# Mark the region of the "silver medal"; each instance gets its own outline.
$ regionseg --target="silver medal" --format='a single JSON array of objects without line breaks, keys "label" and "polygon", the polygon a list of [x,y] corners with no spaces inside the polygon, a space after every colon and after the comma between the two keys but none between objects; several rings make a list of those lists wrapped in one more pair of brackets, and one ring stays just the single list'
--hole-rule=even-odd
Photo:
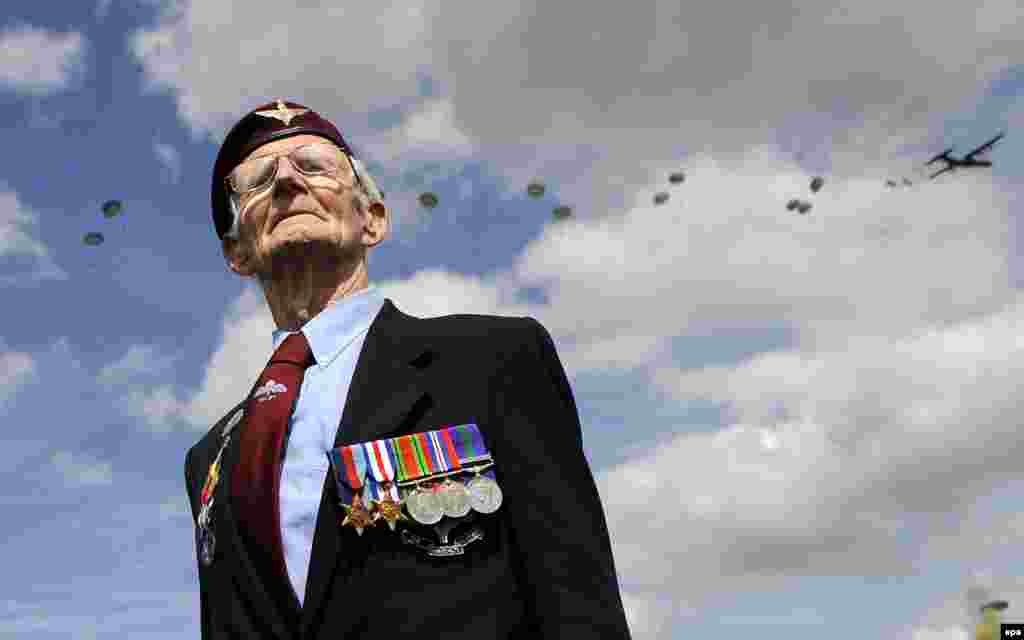
[{"label": "silver medal", "polygon": [[437,523],[442,518],[443,514],[440,502],[437,496],[432,490],[428,489],[419,488],[407,498],[406,505],[412,518],[421,524],[430,525]]},{"label": "silver medal", "polygon": [[200,538],[200,559],[204,567],[209,567],[213,562],[214,557],[216,540],[213,531],[208,527],[205,526],[200,528],[199,534]]},{"label": "silver medal", "polygon": [[441,487],[438,493],[442,510],[445,515],[451,518],[458,518],[466,515],[471,511],[470,498],[469,492],[463,484],[457,482],[447,481]]},{"label": "silver medal", "polygon": [[472,509],[483,514],[489,514],[495,512],[501,506],[503,497],[501,489],[496,482],[487,477],[479,474],[468,483],[467,488]]}]

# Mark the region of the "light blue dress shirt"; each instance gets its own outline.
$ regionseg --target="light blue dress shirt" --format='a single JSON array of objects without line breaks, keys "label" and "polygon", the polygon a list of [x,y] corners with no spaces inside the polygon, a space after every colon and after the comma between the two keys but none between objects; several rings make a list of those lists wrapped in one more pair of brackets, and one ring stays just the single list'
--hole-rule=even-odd
[{"label": "light blue dress shirt", "polygon": [[[300,328],[310,344],[317,363],[306,370],[294,412],[290,419],[291,429],[283,464],[279,496],[283,546],[288,573],[299,602],[303,603],[314,534],[324,483],[329,470],[328,452],[333,446],[357,361],[370,326],[384,304],[384,295],[374,287],[369,287],[327,307]],[[273,332],[273,346],[275,351],[291,332],[278,329]]]}]

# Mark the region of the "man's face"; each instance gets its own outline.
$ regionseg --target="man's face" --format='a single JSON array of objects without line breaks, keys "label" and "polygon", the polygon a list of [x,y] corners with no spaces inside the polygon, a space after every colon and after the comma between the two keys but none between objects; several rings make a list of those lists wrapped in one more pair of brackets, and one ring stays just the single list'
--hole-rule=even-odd
[{"label": "man's face", "polygon": [[343,152],[328,139],[315,135],[301,134],[269,142],[253,150],[243,161],[262,156],[286,153],[293,149],[312,143],[330,146],[336,154],[340,169],[335,176],[306,176],[300,173],[286,157],[278,157],[275,177],[263,190],[243,195],[240,203],[239,242],[225,239],[224,248],[231,269],[240,275],[269,274],[272,266],[279,269],[293,260],[332,254],[348,261],[360,255],[362,249],[379,243],[382,238],[364,232],[367,221],[384,213],[382,205],[374,204],[369,211],[361,214],[352,203],[357,183],[351,165]]}]

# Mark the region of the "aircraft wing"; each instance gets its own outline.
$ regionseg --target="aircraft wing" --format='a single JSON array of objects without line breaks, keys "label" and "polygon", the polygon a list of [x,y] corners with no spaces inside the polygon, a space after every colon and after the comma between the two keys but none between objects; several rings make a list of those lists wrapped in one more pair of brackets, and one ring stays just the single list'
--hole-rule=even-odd
[{"label": "aircraft wing", "polygon": [[925,166],[929,165],[939,160],[949,161],[948,154],[952,151],[954,147],[950,147],[941,153],[937,155],[927,162],[926,161]]},{"label": "aircraft wing", "polygon": [[930,179],[934,179],[937,176],[945,172],[953,170],[953,166],[954,165],[950,164],[944,168],[936,172],[929,176]]},{"label": "aircraft wing", "polygon": [[985,152],[990,148],[1006,134],[1004,133],[1000,133],[993,138],[964,156],[964,160],[972,160],[977,155]]}]

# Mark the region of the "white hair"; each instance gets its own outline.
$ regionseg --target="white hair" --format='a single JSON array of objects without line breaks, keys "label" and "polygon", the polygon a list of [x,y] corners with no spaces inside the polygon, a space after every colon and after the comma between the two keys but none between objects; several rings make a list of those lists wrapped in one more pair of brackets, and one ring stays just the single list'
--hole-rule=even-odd
[{"label": "white hair", "polygon": [[[361,213],[365,213],[373,203],[383,203],[383,195],[370,174],[360,160],[353,156],[346,153],[351,162],[355,174],[357,178],[354,193],[353,202],[356,208]],[[239,240],[240,210],[240,195],[228,188],[228,197],[232,218],[232,224],[225,237]]]}]

